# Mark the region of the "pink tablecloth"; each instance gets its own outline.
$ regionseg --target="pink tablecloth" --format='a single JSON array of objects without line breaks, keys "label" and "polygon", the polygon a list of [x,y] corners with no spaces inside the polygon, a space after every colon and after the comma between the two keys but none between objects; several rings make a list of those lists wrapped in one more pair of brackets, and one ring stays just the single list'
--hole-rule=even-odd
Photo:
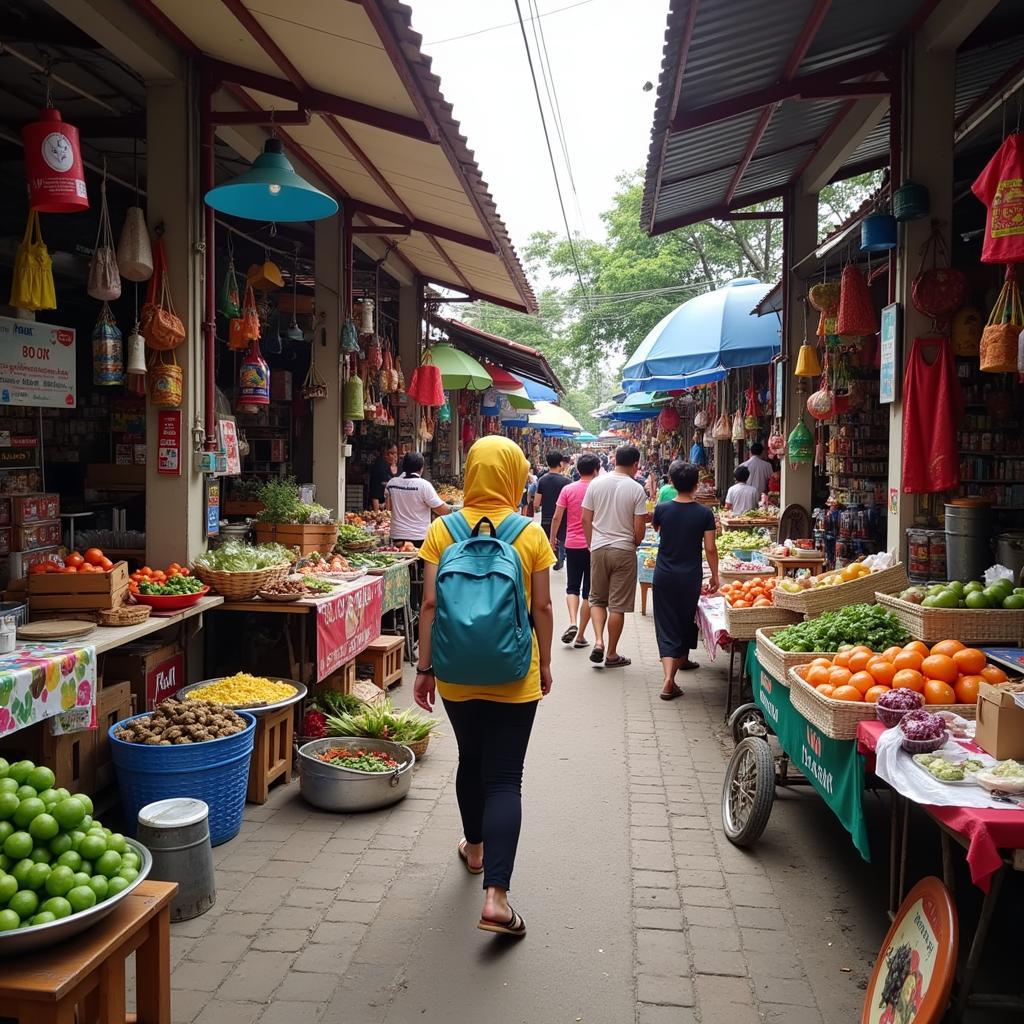
[{"label": "pink tablecloth", "polygon": [[716,595],[702,595],[698,602],[696,613],[696,621],[709,657],[713,661],[719,648],[724,649],[732,642],[727,629],[724,598]]},{"label": "pink tablecloth", "polygon": [[[1004,864],[999,850],[1024,849],[1024,809],[1008,809],[1004,810],[925,805],[921,805],[928,814],[952,830],[965,837],[968,841],[967,856],[973,882],[984,891],[988,891],[992,874]],[[867,757],[867,769],[873,769],[873,754],[878,738],[885,728],[880,721],[868,721],[859,723],[857,735],[858,750]]]}]

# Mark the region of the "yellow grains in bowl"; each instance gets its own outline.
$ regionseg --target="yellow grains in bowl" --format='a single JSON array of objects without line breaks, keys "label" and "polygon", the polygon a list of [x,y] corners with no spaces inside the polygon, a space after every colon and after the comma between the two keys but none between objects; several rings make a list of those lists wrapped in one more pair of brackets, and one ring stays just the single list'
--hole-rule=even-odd
[{"label": "yellow grains in bowl", "polygon": [[271,704],[290,698],[296,693],[296,688],[289,684],[241,672],[193,690],[186,695],[188,699],[209,701],[229,706],[243,707],[248,705]]}]

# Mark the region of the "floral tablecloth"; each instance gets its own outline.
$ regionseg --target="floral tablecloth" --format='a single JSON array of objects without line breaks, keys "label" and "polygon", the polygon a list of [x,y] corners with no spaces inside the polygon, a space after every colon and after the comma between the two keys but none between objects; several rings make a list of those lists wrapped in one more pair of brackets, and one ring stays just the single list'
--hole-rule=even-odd
[{"label": "floral tablecloth", "polygon": [[386,612],[403,608],[410,597],[411,582],[409,562],[404,560],[386,568],[384,575],[384,590],[382,611]]},{"label": "floral tablecloth", "polygon": [[0,737],[50,718],[55,734],[96,727],[97,660],[95,648],[91,646],[62,647],[51,644],[19,644],[15,652],[0,657]]}]

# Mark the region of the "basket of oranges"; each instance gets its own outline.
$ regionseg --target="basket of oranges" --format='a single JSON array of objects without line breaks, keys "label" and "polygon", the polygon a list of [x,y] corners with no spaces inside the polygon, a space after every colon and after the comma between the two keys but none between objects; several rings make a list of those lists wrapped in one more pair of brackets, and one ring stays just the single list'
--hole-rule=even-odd
[{"label": "basket of oranges", "polygon": [[813,652],[784,650],[774,643],[772,638],[774,634],[785,627],[781,626],[759,627],[755,633],[757,658],[762,669],[783,686],[790,687],[788,672],[792,667],[804,665],[818,658],[832,658],[833,652]]},{"label": "basket of oranges", "polygon": [[758,629],[766,626],[787,625],[799,621],[800,614],[774,606],[773,595],[779,582],[777,576],[759,577],[744,581],[724,584],[719,591],[725,602],[727,627],[730,637],[735,640],[754,640]]},{"label": "basket of oranges", "polygon": [[854,739],[859,721],[876,718],[875,704],[881,696],[895,689],[907,688],[921,694],[927,709],[951,711],[967,719],[975,718],[977,694],[981,684],[1005,682],[1007,677],[1003,670],[989,663],[983,651],[967,647],[960,640],[946,639],[930,647],[921,640],[875,652],[862,645],[828,656],[817,657],[807,664],[789,668],[792,705],[809,721],[826,735],[836,739]]}]

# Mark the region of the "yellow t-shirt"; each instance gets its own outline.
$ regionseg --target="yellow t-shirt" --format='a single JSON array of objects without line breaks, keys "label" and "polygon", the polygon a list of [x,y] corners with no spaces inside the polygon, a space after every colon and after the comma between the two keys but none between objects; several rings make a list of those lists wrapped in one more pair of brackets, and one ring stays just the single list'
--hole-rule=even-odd
[{"label": "yellow t-shirt", "polygon": [[[440,679],[436,680],[438,692],[445,700],[460,701],[482,699],[506,703],[524,703],[541,699],[538,642],[534,634],[532,658],[529,671],[523,679],[507,684],[478,686],[446,683]],[[532,574],[550,568],[556,560],[548,538],[538,524],[532,523],[520,533],[513,545],[522,562],[527,606],[531,607]],[[443,551],[453,542],[442,517],[434,520],[419,552],[425,561],[438,565]],[[496,528],[510,512],[486,513],[467,509],[462,512],[471,528],[486,514]]]}]

